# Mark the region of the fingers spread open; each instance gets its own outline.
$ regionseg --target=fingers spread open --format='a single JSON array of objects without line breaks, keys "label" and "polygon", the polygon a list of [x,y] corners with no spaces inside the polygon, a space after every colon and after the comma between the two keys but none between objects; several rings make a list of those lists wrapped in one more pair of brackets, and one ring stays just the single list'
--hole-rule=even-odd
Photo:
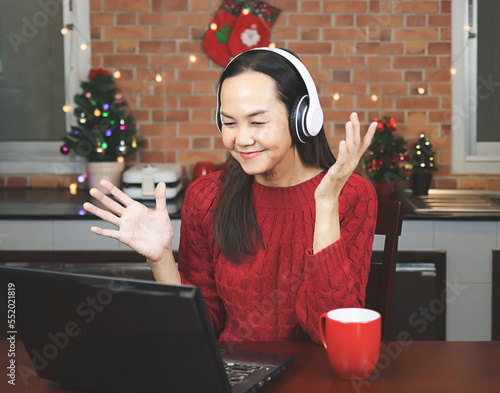
[{"label": "fingers spread open", "polygon": [[353,137],[354,132],[352,120],[345,123],[345,130],[346,136],[345,141],[346,145],[346,149],[350,152],[354,151],[355,146],[354,145],[354,135]]},{"label": "fingers spread open", "polygon": [[352,112],[350,117],[353,127],[353,131],[354,143],[357,147],[359,144],[361,139],[360,132],[360,125],[358,116],[356,112]]},{"label": "fingers spread open", "polygon": [[118,217],[114,214],[108,211],[99,208],[88,202],[87,202],[83,204],[84,211],[85,210],[94,215],[118,227],[119,225],[119,217]]},{"label": "fingers spread open", "polygon": [[369,146],[376,131],[377,126],[377,122],[372,122],[369,127],[366,134],[365,135],[363,141],[363,147],[365,151]]},{"label": "fingers spread open", "polygon": [[166,184],[163,182],[159,182],[156,188],[155,196],[156,200],[156,211],[158,211],[167,212],[166,203]]},{"label": "fingers spread open", "polygon": [[99,227],[93,226],[90,229],[92,232],[98,235],[112,238],[120,240],[119,239],[120,235],[119,231],[110,229],[104,229]]},{"label": "fingers spread open", "polygon": [[123,205],[127,206],[134,202],[134,200],[127,195],[125,193],[115,186],[110,182],[106,180],[101,180],[100,184],[112,194],[114,198],[123,204]]}]

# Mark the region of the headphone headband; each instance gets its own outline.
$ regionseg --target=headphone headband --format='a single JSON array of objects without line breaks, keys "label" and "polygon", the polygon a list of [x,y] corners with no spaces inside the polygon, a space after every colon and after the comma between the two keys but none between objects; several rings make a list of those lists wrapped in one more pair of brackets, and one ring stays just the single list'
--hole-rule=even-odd
[{"label": "headphone headband", "polygon": [[[300,75],[305,84],[307,91],[307,96],[299,97],[297,101],[290,119],[290,125],[295,131],[298,139],[302,142],[306,142],[309,137],[317,135],[320,131],[323,125],[324,118],[323,113],[316,88],[313,80],[309,72],[303,63],[295,56],[291,53],[283,49],[266,47],[259,47],[250,49],[235,56],[226,66],[224,70],[237,58],[244,53],[256,50],[261,50],[273,52],[283,57],[291,63]],[[222,123],[220,101],[220,86],[218,86],[217,93],[217,99],[216,122],[219,131],[222,132]]]}]

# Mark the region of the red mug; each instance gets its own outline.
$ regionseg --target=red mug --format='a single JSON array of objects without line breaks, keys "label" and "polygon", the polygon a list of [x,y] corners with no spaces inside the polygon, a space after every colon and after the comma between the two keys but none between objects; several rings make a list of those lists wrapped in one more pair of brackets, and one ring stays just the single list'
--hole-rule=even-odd
[{"label": "red mug", "polygon": [[329,360],[333,368],[339,377],[345,379],[364,379],[369,377],[375,368],[379,356],[381,339],[381,316],[377,311],[361,308],[340,308],[322,314],[320,318],[320,335],[324,346],[328,353]]},{"label": "red mug", "polygon": [[212,172],[216,171],[216,165],[212,162],[197,162],[194,167],[193,172],[193,181],[200,177]]}]

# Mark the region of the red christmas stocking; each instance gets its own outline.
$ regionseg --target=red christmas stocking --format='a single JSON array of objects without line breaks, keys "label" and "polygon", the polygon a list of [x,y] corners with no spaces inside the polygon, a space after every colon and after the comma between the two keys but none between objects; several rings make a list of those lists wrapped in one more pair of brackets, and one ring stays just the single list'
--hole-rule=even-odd
[{"label": "red christmas stocking", "polygon": [[281,10],[266,3],[260,0],[250,0],[244,5],[234,26],[228,41],[228,48],[231,55],[235,56],[248,49],[257,47],[268,46],[270,42],[270,32],[273,25]]},{"label": "red christmas stocking", "polygon": [[243,1],[239,0],[223,0],[220,7],[208,29],[203,42],[203,46],[208,55],[221,66],[226,66],[229,61],[232,57],[227,48],[227,43],[234,24],[243,6]]}]

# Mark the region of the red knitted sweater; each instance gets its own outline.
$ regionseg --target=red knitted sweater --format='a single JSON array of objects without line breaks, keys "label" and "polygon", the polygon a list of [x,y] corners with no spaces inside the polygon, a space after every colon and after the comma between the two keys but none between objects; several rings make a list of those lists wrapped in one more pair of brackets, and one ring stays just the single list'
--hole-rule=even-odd
[{"label": "red knitted sweater", "polygon": [[367,180],[355,174],[349,178],[340,195],[341,238],[316,254],[312,253],[313,233],[315,221],[315,207],[314,192],[323,177],[322,173],[310,180],[292,187],[267,187],[254,182],[252,192],[255,213],[265,246],[259,248],[255,256],[246,258],[242,263],[231,263],[219,250],[212,234],[212,212],[219,189],[218,171],[196,180],[187,190],[182,215],[179,257],[179,268],[183,283],[200,286],[216,333],[222,341],[269,341],[311,339],[320,343],[318,325],[319,317],[323,312],[340,307],[363,307],[370,262],[376,217],[376,195],[373,187]]}]

